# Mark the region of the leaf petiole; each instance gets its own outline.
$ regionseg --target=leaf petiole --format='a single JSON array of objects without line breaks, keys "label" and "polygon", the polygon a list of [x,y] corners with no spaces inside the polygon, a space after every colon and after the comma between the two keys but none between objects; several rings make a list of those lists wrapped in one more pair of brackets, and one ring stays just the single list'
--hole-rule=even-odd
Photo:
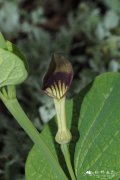
[{"label": "leaf petiole", "polygon": [[[17,99],[15,98],[10,99],[6,99],[2,93],[3,92],[0,92],[0,96],[3,102],[9,111],[17,121],[19,124],[25,131],[32,140],[36,145],[40,150],[41,148],[41,152],[43,152],[43,156],[47,159],[46,160],[51,167],[52,165],[53,172],[58,179],[61,180],[61,179],[68,180],[68,178],[67,178],[59,164],[50,151],[49,148],[44,142],[41,137],[39,133],[32,123],[28,118],[27,116],[21,107]],[[9,90],[11,91],[11,87]],[[11,95],[11,92],[10,93]]]},{"label": "leaf petiole", "polygon": [[65,159],[68,170],[70,174],[72,180],[76,180],[75,173],[74,175],[73,169],[71,164],[69,150],[68,149],[68,145],[66,144],[61,144],[60,147],[61,145],[61,149]]}]

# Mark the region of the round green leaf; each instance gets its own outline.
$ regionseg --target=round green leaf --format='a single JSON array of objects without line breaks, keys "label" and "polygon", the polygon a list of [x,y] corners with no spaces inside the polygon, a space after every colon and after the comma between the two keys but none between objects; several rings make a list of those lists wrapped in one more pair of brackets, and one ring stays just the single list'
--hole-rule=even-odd
[{"label": "round green leaf", "polygon": [[7,85],[16,85],[21,83],[26,79],[28,74],[23,62],[19,57],[14,54],[10,52],[0,48],[0,88]]},{"label": "round green leaf", "polygon": [[93,83],[89,91],[83,101],[82,106],[80,113],[79,123],[78,127],[80,135],[80,139],[78,140],[75,152],[75,172],[78,180],[97,180],[101,179],[108,180],[106,179],[118,180],[120,177],[120,73],[106,73],[105,74],[98,76]]},{"label": "round green leaf", "polygon": [[7,41],[6,44],[8,51],[12,52],[14,54],[20,58],[24,63],[26,69],[29,73],[29,66],[27,60],[24,55],[15,44],[14,44],[9,41]]}]

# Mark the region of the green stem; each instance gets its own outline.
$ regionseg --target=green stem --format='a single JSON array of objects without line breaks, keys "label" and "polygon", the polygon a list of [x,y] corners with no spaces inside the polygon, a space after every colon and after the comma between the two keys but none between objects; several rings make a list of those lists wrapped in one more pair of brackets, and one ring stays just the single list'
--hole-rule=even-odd
[{"label": "green stem", "polygon": [[75,173],[74,175],[73,169],[71,164],[69,150],[68,149],[68,145],[66,144],[61,144],[61,149],[63,153],[66,163],[68,170],[70,174],[72,180],[76,180]]},{"label": "green stem", "polygon": [[41,137],[39,133],[32,123],[28,118],[23,110],[20,105],[17,99],[6,99],[6,101],[3,97],[2,99],[5,105],[10,112],[20,125],[25,131],[32,140],[41,151],[46,159],[46,160],[52,168],[55,175],[57,174],[58,179],[61,180],[61,179],[68,180],[68,179],[61,168],[59,164],[52,154],[51,153],[48,146],[45,144]]}]

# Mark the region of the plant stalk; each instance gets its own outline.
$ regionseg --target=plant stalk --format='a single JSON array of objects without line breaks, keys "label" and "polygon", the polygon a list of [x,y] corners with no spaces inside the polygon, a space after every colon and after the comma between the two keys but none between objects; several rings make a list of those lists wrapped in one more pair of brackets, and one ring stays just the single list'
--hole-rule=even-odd
[{"label": "plant stalk", "polygon": [[68,180],[68,179],[62,169],[57,161],[51,153],[49,149],[40,136],[39,132],[37,130],[32,123],[28,118],[27,116],[21,107],[17,99],[16,98],[12,99],[7,99],[2,98],[2,100],[5,105],[9,111],[17,121],[19,124],[25,131],[35,144],[41,151],[49,164],[52,168],[55,175],[57,174],[58,179],[61,180],[61,179]]},{"label": "plant stalk", "polygon": [[72,180],[76,180],[76,178],[71,164],[70,155],[68,148],[68,145],[66,144],[61,144],[61,149],[65,159],[68,170],[70,174]]}]

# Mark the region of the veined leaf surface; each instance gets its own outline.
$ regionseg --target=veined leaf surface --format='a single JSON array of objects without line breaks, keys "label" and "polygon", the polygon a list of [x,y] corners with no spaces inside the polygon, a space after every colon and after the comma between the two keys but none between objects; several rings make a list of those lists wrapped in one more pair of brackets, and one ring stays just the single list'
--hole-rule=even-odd
[{"label": "veined leaf surface", "polygon": [[108,180],[106,179],[118,180],[120,177],[120,73],[106,73],[105,74],[98,76],[94,81],[89,91],[84,99],[80,112],[79,123],[78,127],[80,135],[80,138],[77,144],[75,152],[75,161],[74,159],[75,167],[75,171],[77,176],[77,180],[94,180],[101,179]]},{"label": "veined leaf surface", "polygon": [[19,84],[24,81],[27,77],[28,74],[23,62],[19,57],[14,54],[10,52],[0,48],[0,87],[2,87],[8,85],[15,85]]}]

